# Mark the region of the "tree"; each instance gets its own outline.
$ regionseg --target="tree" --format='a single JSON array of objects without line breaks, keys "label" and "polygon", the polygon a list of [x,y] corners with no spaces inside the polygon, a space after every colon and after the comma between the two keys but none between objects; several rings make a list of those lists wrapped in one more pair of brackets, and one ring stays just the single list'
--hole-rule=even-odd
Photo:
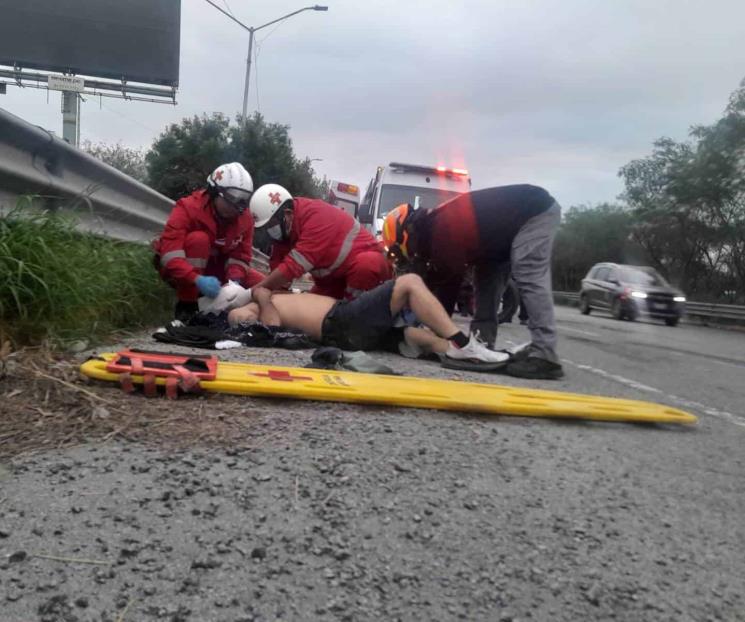
[{"label": "tree", "polygon": [[690,195],[688,171],[693,160],[695,147],[689,143],[677,143],[667,137],[655,142],[652,156],[632,161],[620,170],[626,185],[625,197],[632,208],[637,221],[631,232],[632,238],[644,248],[653,265],[666,276],[679,283],[690,293],[695,292],[703,272],[700,258],[707,244],[709,234],[700,216],[699,206],[696,201],[690,201],[683,198]]},{"label": "tree", "polygon": [[623,206],[612,204],[601,204],[596,206],[574,206],[567,211],[555,239],[553,258],[553,273],[554,289],[561,291],[574,291],[579,289],[582,279],[593,264],[603,261],[626,263],[645,263],[644,254],[630,239],[630,234],[633,223],[633,214]]},{"label": "tree", "polygon": [[644,247],[653,262],[661,271],[679,282],[688,293],[701,298],[724,299],[724,292],[738,292],[730,299],[745,299],[745,82],[733,94],[722,118],[711,126],[696,126],[690,130],[691,141],[681,143],[665,138],[656,141],[652,155],[629,163],[619,173],[624,179],[626,187],[625,196],[637,220],[632,230],[632,237]]},{"label": "tree", "polygon": [[228,143],[229,119],[222,114],[213,114],[210,118],[205,115],[185,119],[179,124],[172,124],[156,139],[146,157],[149,178],[153,187],[164,195],[175,199],[205,185],[207,176],[221,163],[234,160],[224,158]]},{"label": "tree", "polygon": [[177,198],[205,185],[207,176],[221,163],[235,161],[241,162],[251,174],[256,188],[265,183],[280,183],[294,195],[320,197],[321,183],[315,176],[309,158],[299,159],[295,156],[289,134],[289,126],[275,123],[267,123],[260,113],[255,113],[244,122],[239,118],[233,123],[225,116],[217,113],[210,116],[204,115],[185,119],[179,124],[171,124],[155,142],[146,157],[149,176],[154,188],[169,197]]},{"label": "tree", "polygon": [[731,97],[723,118],[711,126],[697,126],[691,132],[698,142],[695,166],[688,172],[692,175],[693,197],[705,206],[704,217],[709,227],[716,232],[705,255],[706,263],[716,271],[718,291],[739,291],[739,299],[745,302],[745,80]]},{"label": "tree", "polygon": [[93,143],[90,141],[84,141],[82,145],[82,149],[89,154],[98,159],[135,179],[143,183],[147,183],[147,170],[144,151],[125,147],[120,142],[115,145],[107,145],[104,143]]}]

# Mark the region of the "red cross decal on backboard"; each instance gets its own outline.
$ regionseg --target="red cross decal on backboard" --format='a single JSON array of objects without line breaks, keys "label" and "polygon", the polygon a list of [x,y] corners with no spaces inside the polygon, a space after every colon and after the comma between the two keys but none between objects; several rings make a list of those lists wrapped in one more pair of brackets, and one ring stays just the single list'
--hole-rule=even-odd
[{"label": "red cross decal on backboard", "polygon": [[222,170],[219,170],[214,173],[214,179],[218,181],[221,181],[223,177],[223,173]]},{"label": "red cross decal on backboard", "polygon": [[313,377],[301,376],[293,376],[290,372],[282,370],[271,370],[271,369],[266,372],[248,372],[252,375],[260,377],[266,377],[272,380],[291,382],[295,380],[313,380]]},{"label": "red cross decal on backboard", "polygon": [[278,206],[281,202],[280,192],[271,193],[270,191],[269,195],[271,204],[278,204]]}]

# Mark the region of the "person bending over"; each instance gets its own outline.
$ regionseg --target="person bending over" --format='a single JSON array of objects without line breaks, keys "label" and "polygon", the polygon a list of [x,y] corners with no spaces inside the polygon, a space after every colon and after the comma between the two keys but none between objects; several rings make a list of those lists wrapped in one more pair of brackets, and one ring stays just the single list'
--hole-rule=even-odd
[{"label": "person bending over", "polygon": [[[473,334],[469,339],[454,323],[419,275],[408,274],[382,284],[362,294],[354,300],[337,300],[331,297],[309,293],[295,294],[276,293],[262,287],[253,288],[254,302],[231,311],[228,317],[230,324],[258,320],[267,325],[300,330],[322,344],[350,351],[388,349],[394,340],[397,344],[402,332],[407,343],[455,360],[492,364],[505,363],[510,359],[507,353],[490,350]],[[398,324],[403,324],[403,315],[410,310],[427,329],[415,327],[396,328]]]},{"label": "person bending over", "polygon": [[432,209],[415,210],[412,205],[402,204],[386,214],[383,226],[383,240],[400,268],[419,273],[447,311],[452,313],[467,267],[474,267],[475,307],[471,328],[491,347],[496,342],[498,323],[498,306],[511,273],[527,313],[531,342],[525,356],[510,362],[505,371],[512,376],[534,379],[560,379],[565,375],[557,353],[557,337],[551,281],[551,258],[554,238],[560,223],[561,208],[552,195],[541,187],[523,184],[486,188],[462,194]]}]

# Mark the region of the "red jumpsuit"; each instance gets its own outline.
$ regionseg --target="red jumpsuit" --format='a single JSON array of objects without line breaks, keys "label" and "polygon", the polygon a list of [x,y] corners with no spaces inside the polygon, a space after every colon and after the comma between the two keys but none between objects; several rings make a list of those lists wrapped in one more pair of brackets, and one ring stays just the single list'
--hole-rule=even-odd
[{"label": "red jumpsuit", "polygon": [[279,269],[287,280],[292,281],[306,272],[310,273],[314,281],[313,293],[325,295],[338,299],[351,299],[393,277],[392,270],[379,243],[370,232],[361,228],[360,223],[344,211],[321,200],[304,198],[293,198],[294,214],[289,242],[274,243],[270,260],[270,269]]},{"label": "red jumpsuit", "polygon": [[159,258],[159,270],[162,278],[176,289],[178,300],[186,302],[196,301],[199,295],[195,280],[199,275],[216,276],[222,283],[233,280],[246,287],[254,286],[265,276],[250,267],[254,228],[252,215],[247,210],[233,221],[223,222],[216,216],[209,194],[204,190],[199,190],[177,201],[168,219],[161,237],[153,243],[154,249]]}]

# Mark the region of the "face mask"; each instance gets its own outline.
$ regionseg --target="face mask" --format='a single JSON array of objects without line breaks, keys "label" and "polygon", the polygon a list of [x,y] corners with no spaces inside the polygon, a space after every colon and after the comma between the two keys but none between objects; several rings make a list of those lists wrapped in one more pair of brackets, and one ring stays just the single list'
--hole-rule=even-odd
[{"label": "face mask", "polygon": [[276,224],[266,229],[267,236],[274,241],[283,241],[283,235],[282,228],[280,224]]}]

